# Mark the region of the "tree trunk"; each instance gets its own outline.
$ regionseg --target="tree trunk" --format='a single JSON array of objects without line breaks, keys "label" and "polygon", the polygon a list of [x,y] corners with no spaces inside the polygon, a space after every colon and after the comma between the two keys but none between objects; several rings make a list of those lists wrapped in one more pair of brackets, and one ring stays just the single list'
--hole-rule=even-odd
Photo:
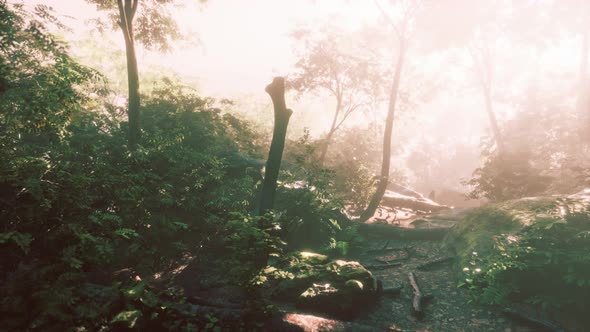
[{"label": "tree trunk", "polygon": [[128,92],[129,96],[128,107],[128,146],[131,151],[136,149],[140,136],[139,114],[140,112],[139,78],[137,61],[135,49],[133,27],[133,19],[136,12],[139,0],[125,0],[125,5],[122,0],[118,0],[119,13],[120,19],[120,24],[125,40],[127,65],[128,81]]},{"label": "tree trunk", "polygon": [[[577,111],[580,119],[585,119],[587,123],[590,119],[590,108],[588,94],[588,83],[587,85],[588,77],[587,73],[589,49],[590,44],[588,30],[585,30],[582,34],[582,44],[580,64],[578,76],[578,94],[576,104]],[[590,138],[590,134],[584,132],[590,127],[590,123],[582,127],[582,137]],[[584,147],[580,143],[579,147],[581,151]],[[576,152],[581,154],[581,152]]]},{"label": "tree trunk", "polygon": [[584,115],[586,112],[585,108],[585,104],[587,101],[587,92],[586,90],[588,58],[589,48],[589,40],[588,31],[584,31],[582,35],[582,45],[580,63],[579,71],[578,76],[578,87],[577,108],[580,113],[580,115]]},{"label": "tree trunk", "polygon": [[366,221],[373,216],[380,203],[388,185],[389,179],[391,152],[391,143],[393,126],[395,111],[399,89],[402,70],[403,69],[405,54],[405,42],[402,35],[400,39],[400,47],[398,60],[395,71],[394,78],[391,88],[388,109],[388,111],[384,133],[382,165],[380,179],[377,186],[377,189],[369,204],[363,213],[360,218],[362,222]]},{"label": "tree trunk", "polygon": [[487,112],[497,146],[498,153],[502,153],[504,150],[504,145],[499,126],[494,112],[493,107],[491,92],[491,81],[487,85],[483,86],[485,102],[486,112]]},{"label": "tree trunk", "polygon": [[265,173],[261,194],[258,214],[263,215],[273,208],[277,182],[283,152],[286,138],[286,134],[289,121],[292,111],[286,107],[284,92],[285,91],[284,78],[280,77],[276,77],[271,84],[267,86],[265,91],[269,94],[272,100],[274,108],[274,122],[273,137],[271,143],[268,159],[266,164]]},{"label": "tree trunk", "polygon": [[341,110],[342,101],[342,97],[338,95],[337,98],[337,103],[335,112],[331,126],[324,143],[322,147],[321,154],[319,160],[320,166],[323,166],[328,149],[333,135],[336,130],[336,128],[338,116]]},{"label": "tree trunk", "polygon": [[332,139],[332,137],[335,131],[333,128],[331,128],[326,137],[324,141],[319,159],[319,162],[320,166],[323,166],[325,161],[325,158],[327,154],[328,149]]}]

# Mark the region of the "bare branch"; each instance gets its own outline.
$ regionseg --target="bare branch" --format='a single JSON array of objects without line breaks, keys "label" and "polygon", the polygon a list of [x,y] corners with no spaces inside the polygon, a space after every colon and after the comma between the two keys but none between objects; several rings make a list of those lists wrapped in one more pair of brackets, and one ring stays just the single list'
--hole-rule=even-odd
[{"label": "bare branch", "polygon": [[118,7],[119,11],[120,20],[119,24],[122,30],[125,40],[126,44],[131,42],[131,38],[127,17],[125,10],[124,3],[123,5],[123,0],[117,0]]},{"label": "bare branch", "polygon": [[134,0],[132,6],[132,8],[130,20],[131,21],[133,20],[137,10],[138,6],[139,0]]},{"label": "bare branch", "polygon": [[360,103],[350,106],[344,114],[342,118],[339,122],[334,128],[334,131],[336,131],[344,122],[355,110],[362,106],[368,104],[366,103]]},{"label": "bare branch", "polygon": [[397,34],[400,39],[403,37],[402,33],[398,27],[395,21],[383,8],[379,3],[378,0],[373,0],[374,3],[381,13],[385,19],[386,19]]}]

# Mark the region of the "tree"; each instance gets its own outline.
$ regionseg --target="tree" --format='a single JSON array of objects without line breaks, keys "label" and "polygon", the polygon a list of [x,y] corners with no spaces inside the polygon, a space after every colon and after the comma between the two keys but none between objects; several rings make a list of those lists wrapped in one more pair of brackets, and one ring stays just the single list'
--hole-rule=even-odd
[{"label": "tree", "polygon": [[274,118],[275,120],[271,145],[266,166],[264,180],[260,197],[259,215],[263,215],[273,208],[277,182],[279,172],[286,138],[286,134],[289,120],[293,111],[286,107],[284,92],[285,88],[284,78],[280,77],[276,77],[265,89],[271,98],[274,106]]},{"label": "tree", "polygon": [[[570,33],[579,34],[581,38],[579,67],[578,72],[576,107],[579,114],[582,119],[586,118],[586,122],[590,121],[590,98],[589,91],[590,87],[588,83],[589,79],[588,74],[588,60],[590,45],[590,5],[587,1],[579,0],[567,0],[553,3],[552,4],[551,10],[557,14],[557,21],[566,28],[568,34]],[[587,123],[582,127],[587,130],[590,126],[590,123]],[[585,133],[586,139],[590,138],[590,134]]]},{"label": "tree", "polygon": [[46,144],[58,142],[65,137],[66,128],[80,108],[81,103],[89,96],[80,92],[77,86],[85,88],[90,92],[99,92],[98,73],[74,61],[68,53],[68,48],[47,32],[46,24],[56,20],[44,5],[37,6],[34,14],[29,13],[20,5],[9,6],[0,0],[0,15],[3,19],[0,23],[0,107],[0,145],[3,150],[3,160],[8,161],[13,156],[28,149],[42,153],[41,143]]},{"label": "tree", "polygon": [[336,104],[330,127],[321,148],[319,163],[323,164],[330,144],[336,132],[353,113],[367,108],[372,105],[381,94],[381,78],[378,72],[376,63],[370,53],[355,49],[351,45],[355,41],[350,38],[350,33],[329,26],[323,28],[317,36],[311,35],[309,31],[299,30],[293,34],[296,39],[304,40],[305,49],[296,64],[296,71],[290,79],[289,85],[301,94],[305,92],[328,93],[334,98]]},{"label": "tree", "polygon": [[376,191],[367,207],[360,217],[361,221],[365,221],[373,216],[381,201],[386,190],[389,180],[391,157],[391,143],[396,106],[400,87],[400,83],[402,72],[404,66],[408,43],[408,33],[410,21],[414,12],[417,8],[417,4],[410,1],[398,1],[402,12],[401,18],[397,21],[388,14],[381,6],[377,0],[374,0],[375,3],[392,29],[396,32],[398,41],[398,50],[393,79],[389,95],[388,111],[385,126],[383,142],[383,152],[381,172]]},{"label": "tree", "polygon": [[[172,18],[167,12],[163,6],[172,1],[168,0],[152,1],[143,1],[144,6],[139,8],[139,0],[119,0],[115,2],[108,0],[87,0],[96,4],[99,10],[111,10],[110,16],[122,31],[125,42],[127,65],[128,87],[128,146],[129,150],[135,150],[139,141],[141,133],[140,122],[140,97],[139,74],[136,52],[136,40],[149,49],[167,50],[170,46],[170,41],[179,37],[178,27]],[[140,15],[136,17],[139,10]]]},{"label": "tree", "polygon": [[492,92],[494,67],[493,56],[493,51],[489,41],[484,37],[480,37],[480,39],[473,39],[469,46],[469,49],[478,77],[485,103],[485,109],[488,116],[493,135],[495,140],[498,152],[502,153],[505,148],[502,136],[495,112],[494,113]]}]

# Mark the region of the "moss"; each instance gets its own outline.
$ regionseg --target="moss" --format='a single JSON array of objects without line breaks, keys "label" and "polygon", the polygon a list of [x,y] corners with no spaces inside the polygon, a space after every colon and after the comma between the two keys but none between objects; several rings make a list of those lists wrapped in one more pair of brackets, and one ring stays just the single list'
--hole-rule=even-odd
[{"label": "moss", "polygon": [[349,280],[345,282],[345,287],[349,289],[354,290],[361,292],[362,291],[364,287],[363,283],[357,280]]},{"label": "moss", "polygon": [[280,280],[275,287],[274,296],[281,299],[288,300],[294,300],[304,291],[309,288],[315,283],[328,284],[338,288],[344,287],[347,281],[352,280],[358,280],[363,286],[363,290],[367,292],[374,292],[375,288],[375,281],[370,271],[364,268],[360,263],[353,261],[336,260],[332,262],[327,256],[306,252],[297,252],[288,256],[275,267],[283,272],[290,277]]},{"label": "moss", "polygon": [[445,245],[455,251],[458,257],[458,268],[462,277],[460,283],[466,286],[474,300],[484,303],[499,304],[526,302],[545,309],[550,308],[559,314],[575,312],[580,318],[588,309],[587,299],[590,292],[590,284],[587,277],[590,270],[590,261],[587,257],[590,235],[590,191],[568,196],[554,196],[534,198],[526,198],[488,205],[473,210],[460,221],[451,231],[445,240]]},{"label": "moss", "polygon": [[454,227],[444,241],[445,245],[455,251],[459,257],[458,262],[459,266],[463,266],[467,263],[473,252],[486,255],[493,249],[494,243],[494,237],[498,235],[514,232],[522,228],[524,225],[509,213],[495,206],[487,206],[479,208],[466,215],[464,219]]}]

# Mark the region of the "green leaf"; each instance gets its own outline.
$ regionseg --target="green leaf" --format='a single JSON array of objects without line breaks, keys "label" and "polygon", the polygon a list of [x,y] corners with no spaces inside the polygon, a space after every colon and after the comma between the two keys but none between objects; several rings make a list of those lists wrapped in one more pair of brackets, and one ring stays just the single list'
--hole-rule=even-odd
[{"label": "green leaf", "polygon": [[146,283],[144,282],[139,282],[139,283],[126,291],[125,294],[128,297],[134,299],[142,295],[144,290],[146,286]]},{"label": "green leaf", "polygon": [[139,237],[139,235],[135,230],[127,228],[123,228],[116,230],[114,233],[126,239],[129,239]]},{"label": "green leaf", "polygon": [[12,231],[13,232],[0,233],[0,244],[4,244],[11,240],[13,242],[22,250],[26,253],[28,253],[30,244],[33,239],[31,234]]},{"label": "green leaf", "polygon": [[142,313],[138,310],[129,310],[127,311],[123,311],[117,314],[111,321],[111,323],[113,323],[120,322],[125,323],[128,328],[132,328],[134,327],[136,323],[138,318],[142,317]]}]

